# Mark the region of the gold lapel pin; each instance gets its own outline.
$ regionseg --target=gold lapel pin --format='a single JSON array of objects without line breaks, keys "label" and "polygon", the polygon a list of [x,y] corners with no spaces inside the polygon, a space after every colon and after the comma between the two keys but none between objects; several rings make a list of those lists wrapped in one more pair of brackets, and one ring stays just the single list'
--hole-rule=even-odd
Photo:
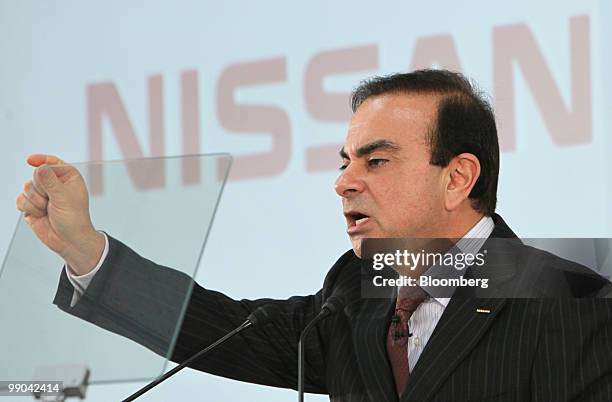
[{"label": "gold lapel pin", "polygon": [[492,311],[488,309],[477,308],[476,311],[478,313],[488,314]]}]

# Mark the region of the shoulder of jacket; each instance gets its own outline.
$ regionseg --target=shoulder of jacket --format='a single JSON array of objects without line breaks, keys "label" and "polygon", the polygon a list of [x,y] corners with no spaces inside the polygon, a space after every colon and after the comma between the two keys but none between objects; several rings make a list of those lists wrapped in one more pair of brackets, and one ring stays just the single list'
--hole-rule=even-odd
[{"label": "shoulder of jacket", "polygon": [[343,254],[334,264],[328,272],[325,278],[323,286],[323,298],[324,300],[333,294],[344,294],[355,291],[359,287],[360,281],[361,260],[356,256],[352,249]]}]

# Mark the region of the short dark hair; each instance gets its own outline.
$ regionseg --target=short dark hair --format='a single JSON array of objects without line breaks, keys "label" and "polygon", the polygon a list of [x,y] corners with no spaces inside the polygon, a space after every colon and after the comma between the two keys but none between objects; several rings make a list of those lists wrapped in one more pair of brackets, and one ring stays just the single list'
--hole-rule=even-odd
[{"label": "short dark hair", "polygon": [[437,166],[447,167],[452,158],[462,153],[471,153],[477,157],[481,166],[480,175],[469,195],[474,209],[488,216],[492,216],[496,208],[499,165],[499,149],[497,131],[493,109],[483,94],[462,74],[446,70],[426,69],[411,72],[375,77],[362,82],[352,93],[351,104],[354,113],[367,98],[388,94],[428,94],[440,96],[436,124],[431,129],[427,139],[430,145],[431,152],[430,163]]}]

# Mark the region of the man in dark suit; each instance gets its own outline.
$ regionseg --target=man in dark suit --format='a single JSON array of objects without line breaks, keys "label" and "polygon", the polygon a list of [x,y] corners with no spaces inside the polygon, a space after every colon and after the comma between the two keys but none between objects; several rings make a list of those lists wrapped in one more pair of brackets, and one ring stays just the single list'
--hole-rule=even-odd
[{"label": "man in dark suit", "polygon": [[[342,255],[327,274],[322,289],[314,295],[280,300],[234,300],[195,284],[172,358],[180,362],[240,324],[257,307],[273,302],[282,312],[273,324],[243,333],[192,366],[197,369],[235,379],[285,388],[296,388],[298,338],[305,325],[314,318],[330,295],[340,296],[345,302],[344,311],[321,323],[306,341],[306,390],[329,394],[332,401],[517,401],[612,400],[612,306],[607,299],[576,299],[608,291],[609,282],[576,266],[567,267],[557,257],[523,246],[500,216],[495,214],[499,153],[495,122],[491,108],[461,75],[446,71],[425,70],[369,80],[355,90],[352,101],[354,113],[341,155],[344,164],[335,188],[341,198],[353,249]],[[188,277],[143,258],[116,239],[94,230],[87,211],[87,193],[78,173],[68,167],[38,170],[16,202],[38,237],[67,261],[54,302],[65,311],[138,341],[160,354],[168,349],[172,337],[162,317],[171,315],[193,283]],[[467,288],[457,288],[452,297],[402,297],[402,291],[390,298],[363,298],[361,284],[369,275],[362,265],[362,239],[385,237],[465,239],[476,252],[494,239],[509,239],[511,247],[498,250],[497,256],[512,256],[498,264],[493,278],[502,284],[526,284],[518,294],[524,299],[476,298]],[[540,286],[541,267],[562,266],[559,277],[585,286]],[[52,157],[36,155],[28,160],[34,167],[60,162]],[[539,261],[533,271],[525,261]],[[471,269],[464,276],[478,276]]]}]

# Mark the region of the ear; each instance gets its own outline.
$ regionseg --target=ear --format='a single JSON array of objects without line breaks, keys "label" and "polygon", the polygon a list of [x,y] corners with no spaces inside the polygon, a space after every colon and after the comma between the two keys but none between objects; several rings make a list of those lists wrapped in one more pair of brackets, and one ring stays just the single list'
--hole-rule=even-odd
[{"label": "ear", "polygon": [[459,207],[468,197],[480,174],[480,163],[477,157],[470,153],[463,153],[454,157],[446,168],[445,208],[448,211],[452,211]]}]

